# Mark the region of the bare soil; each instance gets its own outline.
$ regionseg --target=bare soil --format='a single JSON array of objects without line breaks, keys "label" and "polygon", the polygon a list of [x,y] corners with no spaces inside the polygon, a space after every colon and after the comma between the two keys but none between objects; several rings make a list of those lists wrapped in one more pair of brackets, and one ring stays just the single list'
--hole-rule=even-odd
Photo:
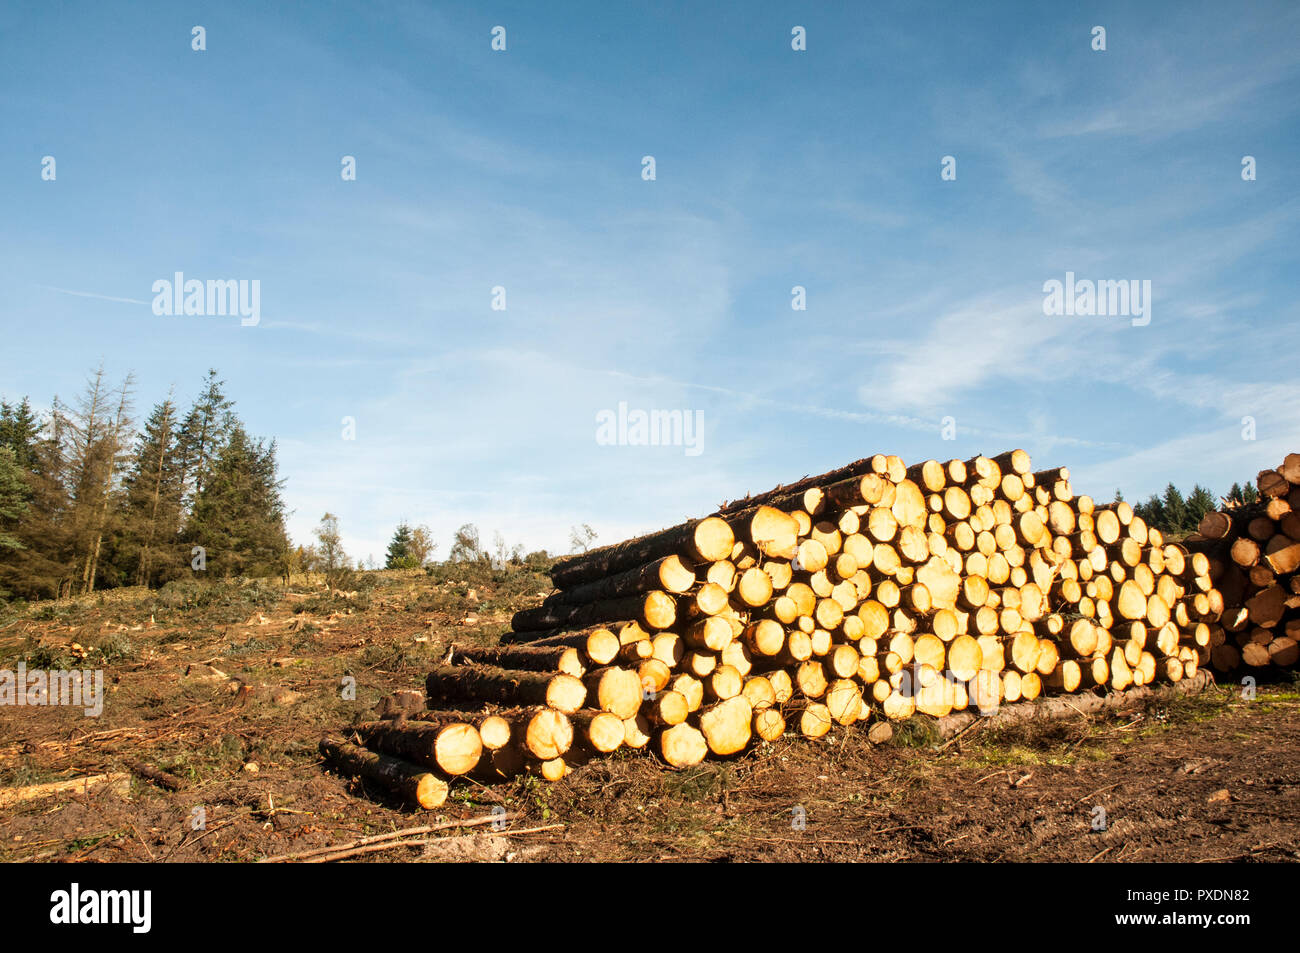
[{"label": "bare soil", "polygon": [[[647,753],[626,752],[586,765],[555,785],[527,777],[494,787],[458,782],[448,803],[435,812],[413,812],[322,768],[315,744],[323,733],[340,733],[395,689],[421,689],[424,672],[454,644],[493,644],[517,608],[536,603],[549,586],[542,574],[439,567],[433,572],[367,573],[370,589],[340,594],[306,583],[286,589],[265,583],[118,591],[69,603],[34,605],[0,618],[0,668],[103,668],[109,690],[102,717],[67,708],[0,707],[0,789],[121,771],[137,760],[179,776],[186,786],[174,793],[133,775],[128,781],[0,809],[0,861],[251,861],[440,821],[483,817],[499,804],[516,817],[504,833],[487,826],[432,835],[433,843],[366,854],[358,861],[685,860],[714,861],[1300,861],[1300,692],[1295,681],[1261,686],[1251,701],[1233,684],[1198,696],[1161,699],[1141,709],[995,733],[977,726],[945,745],[923,718],[900,726],[891,745],[871,746],[861,731],[840,729],[818,743],[791,738],[688,771],[671,771]],[[349,676],[356,681],[355,701],[342,691]]]}]

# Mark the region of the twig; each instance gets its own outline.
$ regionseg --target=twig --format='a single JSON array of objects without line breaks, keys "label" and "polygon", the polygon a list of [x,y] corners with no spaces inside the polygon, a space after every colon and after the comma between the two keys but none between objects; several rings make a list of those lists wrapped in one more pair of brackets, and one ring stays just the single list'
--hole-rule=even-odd
[{"label": "twig", "polygon": [[[304,861],[306,863],[326,863],[364,854],[403,847],[425,847],[436,844],[448,842],[456,838],[423,837],[415,838],[397,838],[384,843],[376,843],[322,855],[315,856]],[[514,830],[487,831],[485,836],[511,836],[535,833],[565,827],[563,823],[539,827]]]},{"label": "twig", "polygon": [[128,820],[133,832],[136,834],[137,838],[148,854],[151,861],[157,861],[152,851],[134,823]]},{"label": "twig", "polygon": [[488,836],[512,835],[510,836],[530,834],[565,828],[567,825],[563,823],[554,824],[529,828],[496,830],[488,832]]},{"label": "twig", "polygon": [[1284,845],[1280,844],[1268,844],[1255,847],[1244,853],[1224,857],[1214,858],[1206,858],[1196,861],[1196,863],[1215,863],[1224,862],[1246,858],[1258,853],[1281,848]]},{"label": "twig", "polygon": [[315,856],[303,860],[304,863],[326,863],[345,859],[369,853],[380,852],[405,847],[425,847],[438,842],[440,838],[407,838],[363,846],[328,854]]},{"label": "twig", "polygon": [[847,840],[784,838],[748,838],[747,842],[760,843],[784,843],[820,845],[839,845],[862,846],[860,841]]},{"label": "twig", "polygon": [[1088,800],[1098,794],[1108,790],[1117,786],[1123,782],[1116,782],[1099,789],[1079,799],[1075,803],[1081,803]]},{"label": "twig", "polygon": [[1113,846],[1108,846],[1092,856],[1086,863],[1092,863],[1113,849]]},{"label": "twig", "polygon": [[956,734],[936,750],[943,751],[952,744],[983,724],[983,721],[977,719],[964,729]]},{"label": "twig", "polygon": [[451,829],[469,827],[515,819],[518,815],[505,814],[482,817],[459,821],[454,821],[405,829],[380,835],[365,837],[349,843],[324,847],[295,853],[262,858],[259,863],[287,862],[367,846],[396,839]]}]

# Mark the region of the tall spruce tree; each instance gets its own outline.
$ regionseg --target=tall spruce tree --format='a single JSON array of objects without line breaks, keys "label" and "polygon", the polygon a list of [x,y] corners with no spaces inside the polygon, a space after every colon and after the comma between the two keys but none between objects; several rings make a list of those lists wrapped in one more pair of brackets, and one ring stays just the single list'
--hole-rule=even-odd
[{"label": "tall spruce tree", "polygon": [[24,397],[18,404],[13,405],[0,401],[0,446],[7,447],[13,452],[15,464],[26,471],[35,465],[36,447],[41,427],[37,416],[32,412],[28,398]]},{"label": "tall spruce tree", "polygon": [[1250,504],[1258,501],[1258,491],[1253,481],[1248,480],[1244,485],[1234,483],[1226,498],[1226,502],[1235,506]]},{"label": "tall spruce tree", "polygon": [[268,446],[248,436],[242,424],[236,420],[230,423],[228,438],[215,457],[211,470],[195,502],[184,532],[185,541],[205,548],[207,572],[216,576],[281,574],[284,553],[289,544],[284,525],[284,507],[281,495],[283,481],[278,478],[274,440]]},{"label": "tall spruce tree", "polygon": [[1161,500],[1164,524],[1159,527],[1162,531],[1177,533],[1187,531],[1188,512],[1186,502],[1182,494],[1171,482],[1167,485]]},{"label": "tall spruce tree", "polygon": [[75,575],[75,527],[71,518],[71,503],[68,485],[69,467],[67,453],[69,427],[66,408],[56,395],[32,446],[32,463],[26,474],[31,496],[17,533],[24,548],[11,552],[7,559],[0,553],[0,585],[27,599],[63,597],[72,594]]},{"label": "tall spruce tree", "polygon": [[95,590],[106,535],[114,531],[114,498],[127,454],[130,426],[130,393],[134,378],[129,374],[117,390],[110,388],[102,365],[92,377],[68,420],[69,450],[67,456],[72,522],[76,551],[78,578],[74,584],[77,592],[88,593]]},{"label": "tall spruce tree", "polygon": [[180,577],[189,561],[187,556],[177,545],[181,526],[184,489],[184,472],[179,450],[179,424],[176,406],[170,396],[154,408],[137,438],[129,471],[125,479],[124,532],[120,552],[122,574],[136,585],[156,585]]},{"label": "tall spruce tree", "polygon": [[18,523],[26,511],[31,492],[23,471],[17,462],[12,449],[6,446],[0,446],[0,551],[22,549],[21,539],[15,533]]},{"label": "tall spruce tree", "polygon": [[237,421],[232,412],[233,402],[224,395],[224,381],[219,380],[215,369],[210,369],[206,375],[203,389],[183,422],[178,444],[178,454],[185,484],[185,506],[192,508],[202,493],[212,473],[218,454],[229,438],[229,431]]},{"label": "tall spruce tree", "polygon": [[1217,501],[1211,491],[1197,483],[1187,498],[1188,526],[1188,532],[1196,531],[1201,520],[1205,515],[1217,509]]}]

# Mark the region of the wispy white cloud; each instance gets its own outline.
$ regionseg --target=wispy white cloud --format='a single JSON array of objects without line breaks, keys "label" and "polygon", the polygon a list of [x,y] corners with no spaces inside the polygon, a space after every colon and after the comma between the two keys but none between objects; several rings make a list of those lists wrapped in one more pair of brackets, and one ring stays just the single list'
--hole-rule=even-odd
[{"label": "wispy white cloud", "polygon": [[122,303],[128,303],[142,305],[148,305],[152,302],[131,298],[112,296],[98,293],[81,291],[40,284],[34,286],[66,295]]}]

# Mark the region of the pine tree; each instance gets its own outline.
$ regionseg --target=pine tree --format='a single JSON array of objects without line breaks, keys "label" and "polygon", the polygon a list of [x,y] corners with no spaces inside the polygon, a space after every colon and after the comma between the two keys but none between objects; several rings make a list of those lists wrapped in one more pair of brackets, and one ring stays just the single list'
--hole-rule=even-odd
[{"label": "pine tree", "polygon": [[1147,525],[1163,531],[1166,524],[1163,504],[1159,497],[1152,494],[1145,503],[1136,504],[1133,508],[1136,515],[1142,518]]},{"label": "pine tree", "polygon": [[388,547],[385,568],[390,569],[403,569],[418,568],[418,564],[410,549],[412,529],[404,520],[398,526]]},{"label": "pine tree", "polygon": [[0,449],[0,551],[19,549],[23,547],[19,537],[13,532],[26,511],[31,492],[22,469],[18,464],[13,449],[3,445]]},{"label": "pine tree", "polygon": [[154,408],[137,439],[129,472],[125,480],[125,531],[122,548],[123,574],[137,585],[155,585],[181,576],[188,559],[176,546],[181,527],[184,478],[179,452],[179,426],[175,405],[170,397]]},{"label": "pine tree", "polygon": [[16,406],[0,401],[0,447],[8,447],[13,453],[15,463],[22,469],[30,469],[35,465],[36,448],[41,428],[36,415],[32,412],[28,398],[24,397]]},{"label": "pine tree", "polygon": [[39,429],[32,447],[32,463],[26,474],[30,492],[29,503],[16,532],[24,548],[0,554],[0,585],[25,598],[31,599],[70,596],[73,591],[76,536],[71,518],[70,496],[67,488],[69,470],[67,452],[69,426],[65,407],[55,395],[50,413]]},{"label": "pine tree", "polygon": [[1199,526],[1201,519],[1207,514],[1217,509],[1217,502],[1211,491],[1197,483],[1187,498],[1188,526],[1188,532],[1195,531]]},{"label": "pine tree", "polygon": [[186,541],[204,547],[208,572],[221,577],[241,575],[282,574],[283,555],[289,544],[284,525],[284,508],[280,493],[283,483],[277,476],[274,440],[268,446],[250,438],[240,423],[236,419],[230,423],[228,440],[216,455],[211,470],[195,503],[183,534]]},{"label": "pine tree", "polygon": [[1164,532],[1177,533],[1187,531],[1188,512],[1186,502],[1182,494],[1171,482],[1167,485],[1162,499],[1163,523],[1157,526]]},{"label": "pine tree", "polygon": [[105,539],[114,529],[114,497],[125,460],[130,426],[130,395],[133,379],[130,373],[116,392],[109,388],[102,365],[87,384],[86,391],[67,420],[69,447],[67,456],[71,522],[74,539],[78,578],[74,584],[77,592],[92,593],[96,586]]},{"label": "pine tree", "polygon": [[1245,505],[1256,502],[1258,498],[1258,491],[1253,481],[1247,481],[1245,485],[1234,483],[1226,498],[1226,502],[1235,506]]},{"label": "pine tree", "polygon": [[237,422],[232,412],[233,404],[223,393],[224,381],[218,380],[216,369],[210,369],[205,379],[205,386],[183,422],[178,443],[178,454],[185,484],[185,505],[191,509],[201,495],[211,476],[216,458],[229,438],[229,432]]}]

